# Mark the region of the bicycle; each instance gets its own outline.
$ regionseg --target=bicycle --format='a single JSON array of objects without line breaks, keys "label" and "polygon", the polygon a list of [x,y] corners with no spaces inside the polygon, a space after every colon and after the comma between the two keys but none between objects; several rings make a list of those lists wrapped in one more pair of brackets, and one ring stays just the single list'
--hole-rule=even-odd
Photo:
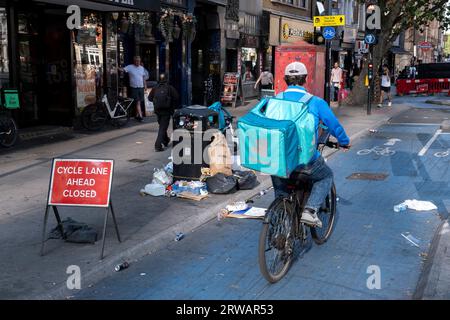
[{"label": "bicycle", "polygon": [[377,155],[386,156],[392,156],[396,154],[396,151],[392,150],[388,147],[384,148],[377,146],[371,149],[364,149],[357,152],[357,154],[361,156],[366,155],[368,155],[373,152],[374,153]]},{"label": "bicycle", "polygon": [[83,126],[87,129],[91,131],[97,131],[104,127],[105,123],[109,118],[111,120],[113,125],[117,126],[119,128],[125,126],[128,122],[130,118],[130,114],[129,110],[133,103],[135,99],[121,97],[119,96],[113,109],[110,104],[106,93],[102,97],[101,103],[92,104],[85,107],[81,115],[81,119]]},{"label": "bicycle", "polygon": [[19,99],[17,90],[13,89],[2,89],[1,96],[2,97],[0,105],[0,146],[7,148],[13,147],[18,138],[18,128],[16,123],[11,115],[10,109],[16,109],[20,107],[19,103]]},{"label": "bicycle", "polygon": [[[313,183],[303,174],[294,172],[289,179],[288,188],[291,192],[289,196],[285,197],[277,197],[272,203],[267,211],[263,224],[259,239],[259,264],[261,273],[268,282],[275,283],[282,279],[287,273],[293,261],[296,243],[301,242],[301,247],[304,248],[303,253],[309,250],[308,246],[309,240],[308,227],[313,240],[318,245],[322,245],[327,242],[333,231],[336,220],[336,190],[334,182],[324,203],[317,214],[322,222],[322,228],[311,227],[301,223],[301,216],[309,196],[312,189]],[[324,147],[339,148],[339,144],[329,141],[329,134],[323,142],[319,144],[318,150],[322,153]]]}]

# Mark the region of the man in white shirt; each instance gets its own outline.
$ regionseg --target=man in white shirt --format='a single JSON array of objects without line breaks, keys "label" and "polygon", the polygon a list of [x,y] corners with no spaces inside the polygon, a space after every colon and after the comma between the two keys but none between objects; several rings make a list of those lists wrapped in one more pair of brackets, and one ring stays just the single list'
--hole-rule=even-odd
[{"label": "man in white shirt", "polygon": [[340,86],[342,79],[342,70],[339,66],[338,62],[335,62],[334,67],[331,72],[331,79],[330,81],[333,88],[333,101],[338,101],[338,94],[340,87]]},{"label": "man in white shirt", "polygon": [[146,81],[148,78],[148,73],[145,69],[141,64],[141,58],[138,56],[134,56],[134,64],[129,65],[122,69],[123,71],[127,72],[129,76],[130,92],[130,97],[136,101],[136,119],[141,122],[143,119],[142,111],[141,107],[141,103],[144,103],[144,91],[146,88]]}]

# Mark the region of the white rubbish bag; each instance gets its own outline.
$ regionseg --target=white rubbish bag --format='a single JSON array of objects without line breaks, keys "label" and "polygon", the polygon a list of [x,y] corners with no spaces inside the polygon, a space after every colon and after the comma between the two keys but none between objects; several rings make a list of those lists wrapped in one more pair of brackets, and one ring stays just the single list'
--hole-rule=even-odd
[{"label": "white rubbish bag", "polygon": [[166,187],[165,186],[161,184],[157,184],[153,183],[153,184],[146,185],[144,190],[146,194],[157,197],[161,196],[165,196],[166,191]]}]

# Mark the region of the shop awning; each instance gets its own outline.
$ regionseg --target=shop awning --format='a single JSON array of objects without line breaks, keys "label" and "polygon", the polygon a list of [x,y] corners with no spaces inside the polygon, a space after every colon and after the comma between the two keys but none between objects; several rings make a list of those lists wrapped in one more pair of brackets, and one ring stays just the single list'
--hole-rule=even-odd
[{"label": "shop awning", "polygon": [[110,12],[129,11],[160,11],[160,0],[35,0],[35,2],[47,3],[61,5],[65,6],[76,5],[83,9],[88,9],[98,11]]}]

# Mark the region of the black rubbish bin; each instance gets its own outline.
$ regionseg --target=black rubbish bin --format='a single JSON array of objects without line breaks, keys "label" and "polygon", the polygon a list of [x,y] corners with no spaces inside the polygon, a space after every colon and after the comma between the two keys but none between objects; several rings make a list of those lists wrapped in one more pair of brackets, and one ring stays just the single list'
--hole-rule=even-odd
[{"label": "black rubbish bin", "polygon": [[174,133],[173,138],[173,175],[175,181],[184,180],[199,180],[202,174],[200,169],[209,167],[206,149],[212,141],[212,134],[205,135],[206,131],[212,129],[218,130],[219,126],[219,116],[217,112],[211,110],[203,106],[195,105],[177,110],[174,115],[173,120]]}]

